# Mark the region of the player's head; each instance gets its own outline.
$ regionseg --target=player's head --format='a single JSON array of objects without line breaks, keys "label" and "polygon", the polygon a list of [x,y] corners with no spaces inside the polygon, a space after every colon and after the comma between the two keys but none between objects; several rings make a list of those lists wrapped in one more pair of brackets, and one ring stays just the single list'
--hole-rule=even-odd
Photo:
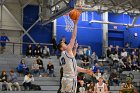
[{"label": "player's head", "polygon": [[103,77],[99,77],[98,81],[101,82],[103,82]]},{"label": "player's head", "polygon": [[61,41],[58,45],[58,49],[61,51],[65,51],[67,48],[67,44],[66,46],[65,42]]}]

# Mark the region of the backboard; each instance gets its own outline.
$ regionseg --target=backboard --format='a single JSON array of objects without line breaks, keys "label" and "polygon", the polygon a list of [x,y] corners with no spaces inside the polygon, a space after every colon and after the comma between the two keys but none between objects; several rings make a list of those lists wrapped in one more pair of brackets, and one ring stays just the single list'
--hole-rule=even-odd
[{"label": "backboard", "polygon": [[46,24],[61,16],[65,14],[71,10],[72,9],[73,9],[76,3],[76,0],[42,0],[41,11],[40,17],[44,26]]}]

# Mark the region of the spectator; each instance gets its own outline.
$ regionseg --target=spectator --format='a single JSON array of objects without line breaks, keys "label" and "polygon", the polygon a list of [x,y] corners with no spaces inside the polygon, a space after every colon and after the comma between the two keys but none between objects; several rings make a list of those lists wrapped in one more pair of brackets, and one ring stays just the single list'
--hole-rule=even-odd
[{"label": "spectator", "polygon": [[128,42],[125,43],[125,48],[129,48],[130,47]]},{"label": "spectator", "polygon": [[100,70],[103,75],[105,68],[102,62],[100,62]]},{"label": "spectator", "polygon": [[121,52],[121,57],[123,61],[126,61],[126,56],[127,58],[128,54],[125,50],[124,47]]},{"label": "spectator", "polygon": [[39,44],[35,46],[34,51],[34,57],[42,56],[41,55],[41,48]]},{"label": "spectator", "polygon": [[86,55],[89,59],[91,56],[92,52],[89,46],[88,49],[86,51]]},{"label": "spectator", "polygon": [[32,59],[32,51],[33,53],[32,49],[32,45],[30,44],[29,44],[26,50],[26,55],[27,57],[31,57]]},{"label": "spectator", "polygon": [[60,42],[65,42],[63,43],[68,44],[66,41],[66,40],[65,36],[62,36],[62,40],[61,38]]},{"label": "spectator", "polygon": [[112,53],[111,48],[110,46],[107,50],[107,57],[110,58],[111,58]]},{"label": "spectator", "polygon": [[134,71],[138,70],[136,71],[139,71],[139,68],[136,56],[134,56],[132,60],[132,70]]},{"label": "spectator", "polygon": [[94,91],[94,89],[95,85],[92,81],[88,87],[88,89],[87,93],[93,93]]},{"label": "spectator", "polygon": [[84,81],[82,79],[80,82],[79,93],[85,93],[86,89],[84,85]]},{"label": "spectator", "polygon": [[102,76],[99,68],[95,74],[95,76],[97,80]]},{"label": "spectator", "polygon": [[20,90],[20,86],[17,79],[17,75],[12,69],[10,72],[9,81],[8,79],[9,84],[8,82],[8,86],[10,90],[11,92],[12,90],[12,86],[14,86],[19,92]]},{"label": "spectator", "polygon": [[96,73],[99,68],[100,70],[100,67],[97,62],[94,67],[93,65],[93,72]]},{"label": "spectator", "polygon": [[32,74],[28,73],[29,74],[25,75],[23,83],[24,88],[26,91],[28,87],[30,91],[32,87],[32,86],[31,82],[34,81],[34,78]]},{"label": "spectator", "polygon": [[51,61],[49,61],[47,67],[47,71],[49,76],[55,76],[54,73],[54,66]]},{"label": "spectator", "polygon": [[119,57],[119,46],[116,46],[114,52],[114,54],[118,54]]},{"label": "spectator", "polygon": [[8,37],[8,36],[5,35],[5,33],[2,33],[0,38],[0,42],[1,46],[0,52],[2,55],[5,51],[6,47],[5,48],[6,44],[6,41],[10,41]]},{"label": "spectator", "polygon": [[50,51],[48,47],[46,46],[48,45],[45,45],[42,50],[42,57],[45,58],[50,57]]},{"label": "spectator", "polygon": [[107,73],[107,71],[105,71],[102,76],[105,82],[108,82],[109,77]]},{"label": "spectator", "polygon": [[138,66],[140,66],[140,50],[139,48],[138,57]]},{"label": "spectator", "polygon": [[40,71],[42,74],[45,70],[44,67],[43,62],[40,57],[38,57],[37,62],[37,63],[39,66]]},{"label": "spectator", "polygon": [[138,53],[136,48],[134,48],[132,52],[132,54],[138,56]]},{"label": "spectator", "polygon": [[108,93],[108,89],[106,84],[104,83],[103,82],[103,78],[101,77],[100,76],[97,84],[96,82],[94,93]]},{"label": "spectator", "polygon": [[131,71],[131,67],[132,63],[130,55],[127,57],[127,61],[123,63],[126,65],[126,69],[127,71]]},{"label": "spectator", "polygon": [[95,51],[94,51],[91,56],[91,61],[92,65],[93,65],[98,62],[98,56],[97,56]]},{"label": "spectator", "polygon": [[84,54],[84,52],[82,51],[84,51],[82,47],[80,47],[79,46],[77,55],[78,59],[80,59],[81,60]]},{"label": "spectator", "polygon": [[8,90],[9,89],[8,86],[8,81],[7,83],[8,79],[8,75],[7,77],[6,71],[2,71],[0,78],[0,82],[2,82],[1,88],[3,89],[1,90]]},{"label": "spectator", "polygon": [[39,65],[38,65],[36,60],[35,59],[32,65],[32,69],[31,70],[33,75],[35,75],[40,74]]},{"label": "spectator", "polygon": [[57,47],[57,45],[55,37],[53,37],[51,41],[51,42],[53,45],[53,55],[56,55]]},{"label": "spectator", "polygon": [[26,66],[25,61],[23,58],[17,68],[17,72],[20,73],[27,74],[29,72],[29,68]]},{"label": "spectator", "polygon": [[118,71],[114,70],[115,71],[111,72],[109,79],[110,83],[111,86],[118,85],[119,85],[119,83],[118,74],[116,72]]},{"label": "spectator", "polygon": [[82,67],[90,66],[88,65],[90,64],[88,56],[84,55],[82,59]]}]

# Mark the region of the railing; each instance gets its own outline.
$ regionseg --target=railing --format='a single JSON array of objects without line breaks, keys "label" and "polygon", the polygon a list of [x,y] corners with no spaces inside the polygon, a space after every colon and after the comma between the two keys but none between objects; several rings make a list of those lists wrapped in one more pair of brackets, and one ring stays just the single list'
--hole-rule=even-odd
[{"label": "railing", "polygon": [[[4,42],[0,41],[0,43],[6,43],[5,49],[6,48],[4,52],[4,53],[11,54],[23,55],[27,54],[26,53],[27,46],[31,44],[33,49],[36,47],[34,46],[39,44],[41,47],[41,48],[46,45],[48,45],[46,46],[50,49],[50,53],[52,54],[53,44],[49,43],[31,43],[25,42],[21,43],[13,42]],[[80,45],[78,46],[84,48],[82,49],[86,49],[91,46],[85,45]],[[0,47],[1,49],[1,45]]]},{"label": "railing", "polygon": [[16,54],[21,55],[26,53],[26,49],[29,44],[31,44],[34,49],[36,44],[37,46],[39,44],[41,47],[47,45],[49,48],[51,52],[52,50],[52,48],[53,44],[47,43],[31,43],[25,42],[21,43],[13,42],[4,42],[0,41],[0,43],[6,43],[5,49],[6,48],[4,52],[5,53],[12,54]]}]

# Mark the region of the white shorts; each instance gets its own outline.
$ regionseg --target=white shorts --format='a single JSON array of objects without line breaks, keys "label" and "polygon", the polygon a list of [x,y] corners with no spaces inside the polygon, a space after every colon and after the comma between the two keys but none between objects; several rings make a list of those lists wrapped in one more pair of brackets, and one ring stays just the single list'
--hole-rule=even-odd
[{"label": "white shorts", "polygon": [[61,88],[61,92],[64,93],[76,93],[77,89],[77,78],[71,78],[63,77],[61,81],[62,87]]}]

